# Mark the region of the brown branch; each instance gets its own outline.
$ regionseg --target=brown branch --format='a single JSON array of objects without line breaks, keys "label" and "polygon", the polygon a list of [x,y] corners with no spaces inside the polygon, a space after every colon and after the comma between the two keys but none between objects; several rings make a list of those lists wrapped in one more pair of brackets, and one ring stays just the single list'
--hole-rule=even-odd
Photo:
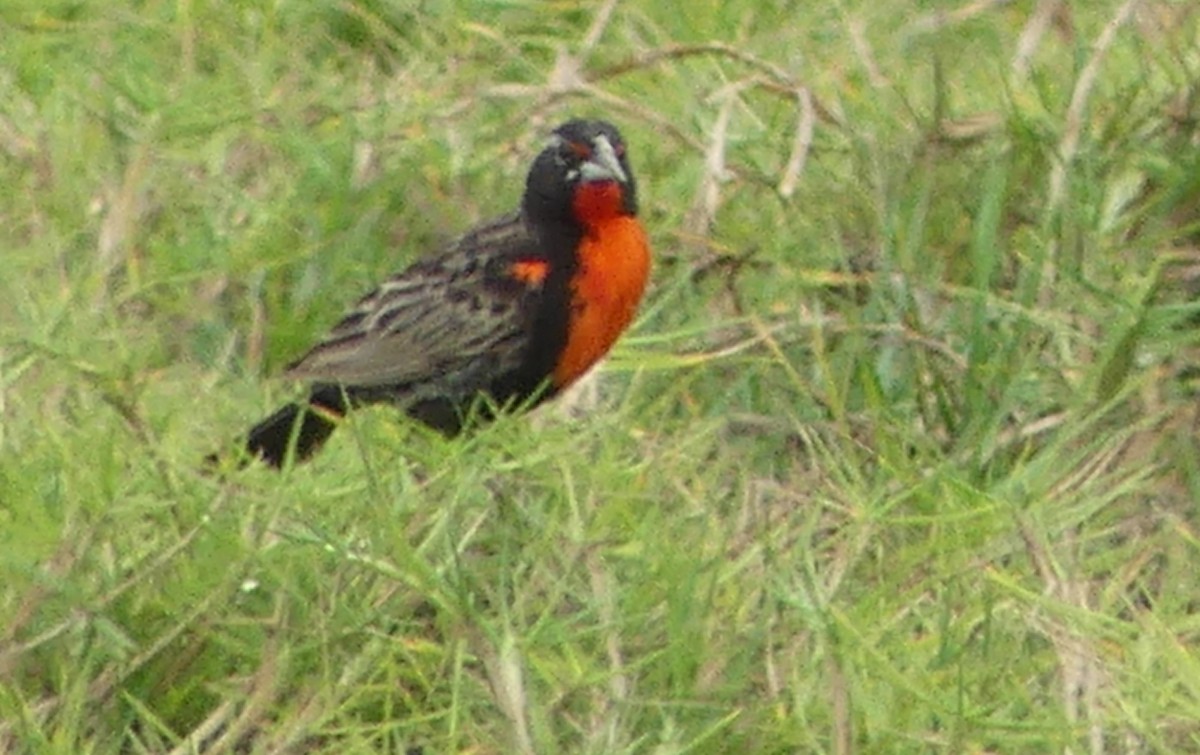
[{"label": "brown branch", "polygon": [[1017,45],[1017,51],[1011,64],[1013,77],[1018,80],[1023,79],[1027,76],[1031,63],[1032,58],[1040,42],[1058,10],[1063,0],[1039,0],[1038,5],[1022,30]]},{"label": "brown branch", "polygon": [[1058,208],[1064,196],[1068,168],[1073,161],[1078,148],[1084,124],[1085,111],[1102,62],[1120,30],[1132,18],[1140,0],[1126,0],[1101,33],[1092,46],[1092,53],[1077,79],[1067,111],[1064,132],[1058,148],[1058,159],[1051,173],[1047,204],[1052,212]]}]

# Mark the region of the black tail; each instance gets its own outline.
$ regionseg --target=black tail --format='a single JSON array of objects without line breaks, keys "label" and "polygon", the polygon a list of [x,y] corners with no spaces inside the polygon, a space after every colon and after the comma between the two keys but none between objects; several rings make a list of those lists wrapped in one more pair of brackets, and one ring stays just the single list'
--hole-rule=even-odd
[{"label": "black tail", "polygon": [[294,461],[299,462],[306,460],[319,450],[337,427],[338,419],[346,413],[348,405],[344,392],[339,386],[319,386],[314,388],[306,403],[293,403],[286,405],[254,426],[246,436],[245,449],[249,455],[260,458],[272,467],[279,468],[283,466],[294,443]]}]

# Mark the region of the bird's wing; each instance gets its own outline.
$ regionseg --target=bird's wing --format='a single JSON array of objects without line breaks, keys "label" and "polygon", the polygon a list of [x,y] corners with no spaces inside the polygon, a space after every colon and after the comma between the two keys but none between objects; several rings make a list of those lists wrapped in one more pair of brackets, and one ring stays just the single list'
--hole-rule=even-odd
[{"label": "bird's wing", "polygon": [[483,388],[492,377],[518,367],[528,348],[531,326],[541,294],[540,280],[511,273],[515,264],[540,264],[539,245],[518,215],[510,215],[485,225],[457,240],[439,255],[420,262],[392,278],[363,299],[332,329],[329,336],[287,369],[286,377],[366,388],[395,388],[397,395],[439,393],[464,395]]}]

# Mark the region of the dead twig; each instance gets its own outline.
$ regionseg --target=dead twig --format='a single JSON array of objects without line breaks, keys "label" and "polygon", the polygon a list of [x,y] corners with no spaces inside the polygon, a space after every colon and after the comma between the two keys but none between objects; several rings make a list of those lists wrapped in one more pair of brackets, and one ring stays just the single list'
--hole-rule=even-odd
[{"label": "dead twig", "polygon": [[604,32],[611,21],[613,12],[620,0],[607,0],[599,9],[583,39],[576,57],[584,59],[598,43]]},{"label": "dead twig", "polygon": [[965,23],[997,8],[1010,4],[1013,0],[976,0],[951,11],[938,11],[920,16],[909,24],[906,30],[907,34],[927,34],[947,27]]},{"label": "dead twig", "polygon": [[802,88],[797,91],[797,99],[799,107],[798,119],[790,155],[778,187],[779,194],[786,199],[793,195],[797,187],[800,176],[806,164],[808,155],[811,149],[816,118],[812,95],[807,88]]},{"label": "dead twig", "polygon": [[876,88],[882,88],[890,85],[890,81],[876,62],[865,32],[865,24],[860,18],[856,17],[849,20],[847,24],[847,32],[856,53],[867,73],[870,84]]},{"label": "dead twig", "polygon": [[729,126],[733,110],[738,103],[738,95],[746,86],[746,82],[735,82],[719,90],[713,98],[721,103],[705,149],[704,172],[696,192],[695,199],[684,223],[684,228],[690,233],[703,237],[711,230],[720,202],[720,186],[731,178],[726,168],[726,153],[729,135]]},{"label": "dead twig", "polygon": [[1040,0],[1022,31],[1017,44],[1017,50],[1011,63],[1012,75],[1016,80],[1023,80],[1028,74],[1032,58],[1057,12],[1063,0]]},{"label": "dead twig", "polygon": [[[742,64],[763,75],[766,79],[762,84],[765,89],[778,92],[783,91],[794,96],[800,89],[809,89],[804,83],[775,64],[727,44],[716,42],[710,43],[670,45],[652,50],[617,64],[596,70],[589,77],[589,81],[597,82],[656,66],[662,62],[700,56],[724,57]],[[843,125],[841,119],[814,97],[812,101],[815,113],[825,122],[839,126]]]},{"label": "dead twig", "polygon": [[1066,114],[1064,133],[1058,147],[1058,160],[1054,166],[1050,178],[1047,204],[1052,213],[1059,208],[1065,191],[1067,172],[1075,157],[1084,125],[1085,112],[1103,60],[1116,38],[1117,34],[1131,19],[1141,0],[1126,0],[1106,26],[1092,46],[1092,53],[1077,79]]}]

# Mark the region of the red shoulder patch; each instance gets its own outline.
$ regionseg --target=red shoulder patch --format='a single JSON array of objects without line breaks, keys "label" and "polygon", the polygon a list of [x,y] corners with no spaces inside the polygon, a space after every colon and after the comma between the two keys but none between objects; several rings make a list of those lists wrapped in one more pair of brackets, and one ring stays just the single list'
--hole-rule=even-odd
[{"label": "red shoulder patch", "polygon": [[531,286],[540,286],[548,276],[549,270],[548,261],[531,259],[517,261],[510,266],[509,271],[512,277]]}]

